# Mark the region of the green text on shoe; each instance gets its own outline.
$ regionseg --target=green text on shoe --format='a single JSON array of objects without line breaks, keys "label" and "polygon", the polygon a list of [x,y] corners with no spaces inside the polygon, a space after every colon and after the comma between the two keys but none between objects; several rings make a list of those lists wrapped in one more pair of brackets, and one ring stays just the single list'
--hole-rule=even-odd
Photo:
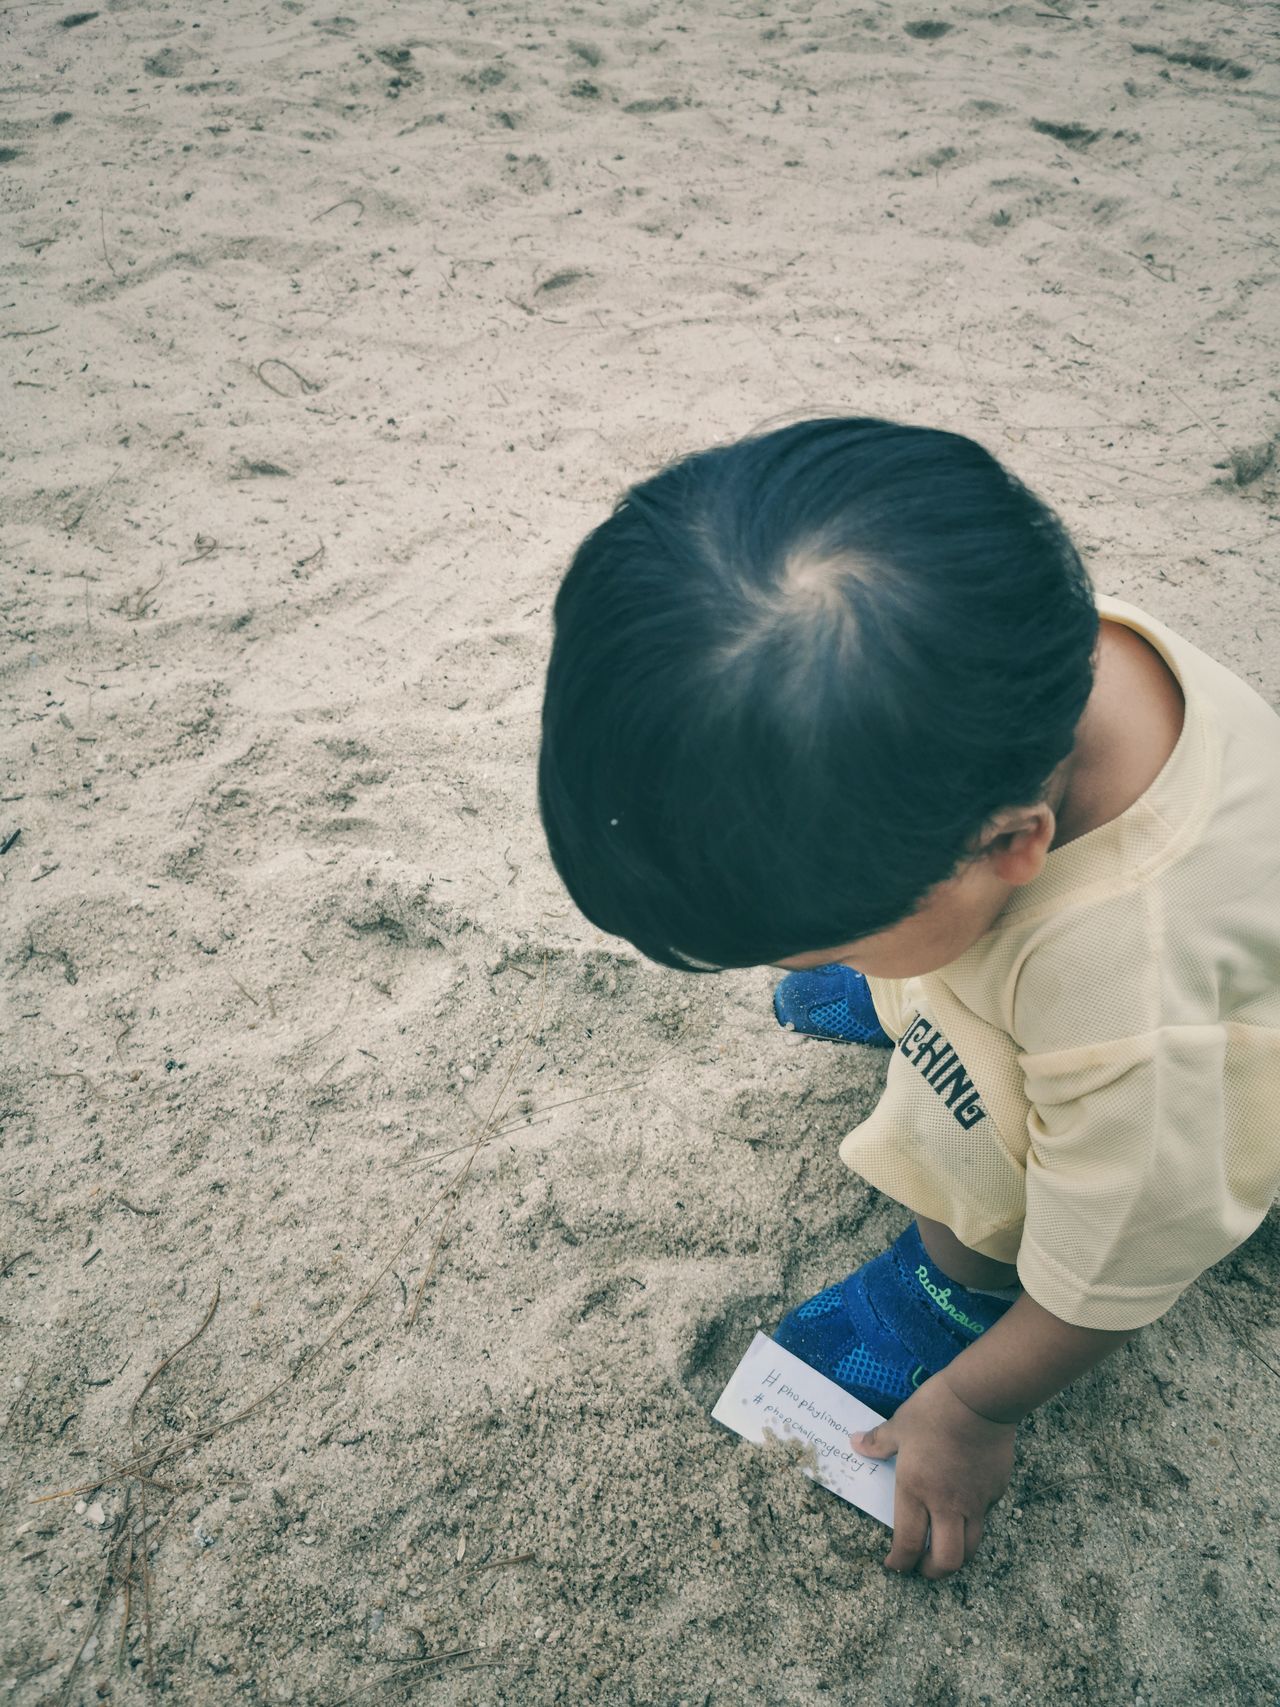
[{"label": "green text on shoe", "polygon": [[950,1302],[951,1287],[939,1288],[932,1283],[927,1269],[922,1265],[915,1270],[917,1280],[939,1309],[959,1326],[971,1333],[980,1334],[985,1331],[983,1324],[974,1321]]}]

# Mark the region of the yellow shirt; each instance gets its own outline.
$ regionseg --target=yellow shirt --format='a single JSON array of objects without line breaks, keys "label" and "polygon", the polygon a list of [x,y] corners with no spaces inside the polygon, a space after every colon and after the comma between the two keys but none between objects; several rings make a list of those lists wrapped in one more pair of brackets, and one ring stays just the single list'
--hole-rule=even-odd
[{"label": "yellow shirt", "polygon": [[1196,1276],[1250,1236],[1280,1188],[1280,718],[1242,680],[1155,620],[1121,600],[1098,598],[1100,614],[1134,629],[1162,653],[1186,697],[1183,728],[1172,755],[1148,790],[1118,818],[1049,853],[1041,876],[1015,893],[991,929],[959,959],[926,977],[868,981],[884,1029],[898,1039],[879,1107],[839,1147],[845,1164],[915,1212],[945,1222],[965,1244],[1016,1266],[1026,1291],[1052,1314],[1078,1325],[1107,1329],[1139,1328],[1163,1314]]}]

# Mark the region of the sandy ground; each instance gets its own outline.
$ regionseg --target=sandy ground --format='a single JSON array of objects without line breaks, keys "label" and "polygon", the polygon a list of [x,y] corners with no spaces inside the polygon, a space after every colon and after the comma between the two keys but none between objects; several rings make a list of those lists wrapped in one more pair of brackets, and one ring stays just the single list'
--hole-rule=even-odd
[{"label": "sandy ground", "polygon": [[709,1407],[755,1328],[878,1250],[905,1218],[840,1168],[835,1144],[878,1094],[881,1056],[781,1043],[764,972],[691,980],[646,965],[569,910],[539,838],[532,775],[550,600],[569,552],[624,487],[671,456],[803,411],[875,412],[975,433],[1063,510],[1104,589],[1143,604],[1277,698],[1276,231],[1265,169],[1280,117],[1275,7],[1261,4],[785,4],[407,5],[98,3],[4,5],[0,141],[3,235],[4,995],[0,1697],[19,1703],[194,1702],[687,1703],[1259,1704],[1277,1699],[1277,1218],[1113,1362],[1026,1425],[1014,1484],[975,1566],[943,1586],[883,1574],[884,1530],[710,1421]]}]

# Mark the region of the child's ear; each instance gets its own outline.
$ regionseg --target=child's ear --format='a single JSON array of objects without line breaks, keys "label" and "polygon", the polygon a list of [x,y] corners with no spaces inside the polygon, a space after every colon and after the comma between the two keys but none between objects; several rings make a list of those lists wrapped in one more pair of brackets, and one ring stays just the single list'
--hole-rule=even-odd
[{"label": "child's ear", "polygon": [[995,875],[1004,882],[1019,886],[1027,885],[1040,875],[1056,833],[1056,817],[1051,807],[1044,801],[1033,806],[1008,809],[997,814],[985,827],[979,851]]}]

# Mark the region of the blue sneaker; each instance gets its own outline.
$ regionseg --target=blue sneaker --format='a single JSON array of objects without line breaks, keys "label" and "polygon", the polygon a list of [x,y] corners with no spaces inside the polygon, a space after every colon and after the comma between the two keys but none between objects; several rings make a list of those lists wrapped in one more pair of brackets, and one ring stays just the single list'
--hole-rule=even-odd
[{"label": "blue sneaker", "polygon": [[893,1048],[893,1041],[879,1025],[865,976],[850,967],[837,963],[788,974],[774,991],[774,1009],[779,1025],[793,1032],[830,1041],[861,1043],[883,1048]]},{"label": "blue sneaker", "polygon": [[872,1261],[787,1314],[773,1333],[772,1339],[882,1415],[890,1415],[914,1390],[953,1359],[1005,1313],[1011,1302],[958,1285],[935,1266],[925,1250],[915,1221],[897,1241]]}]

